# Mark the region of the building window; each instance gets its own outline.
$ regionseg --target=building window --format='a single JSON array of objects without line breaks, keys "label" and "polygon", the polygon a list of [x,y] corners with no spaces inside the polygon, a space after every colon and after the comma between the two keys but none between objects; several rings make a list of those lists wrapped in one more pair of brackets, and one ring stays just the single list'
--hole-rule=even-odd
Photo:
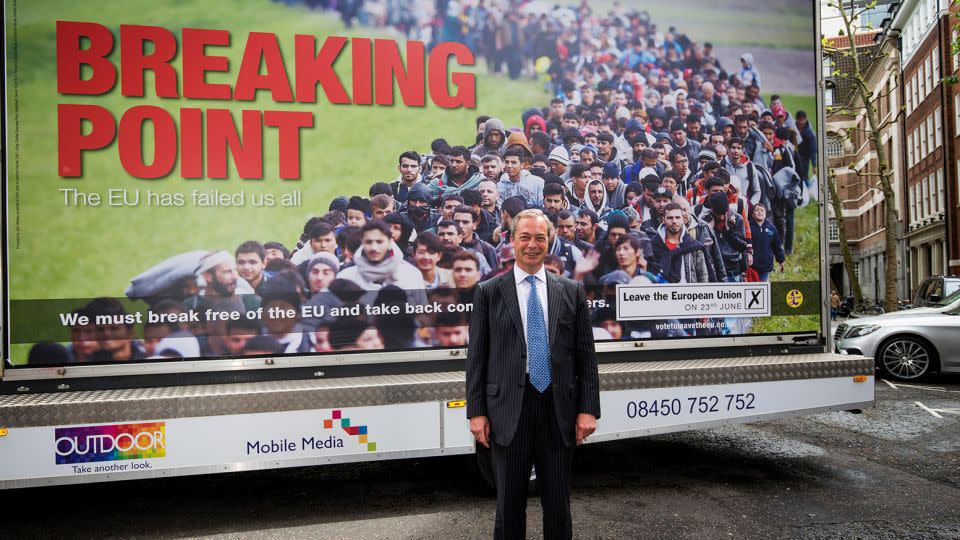
[{"label": "building window", "polygon": [[910,204],[911,214],[910,218],[911,223],[915,223],[920,220],[919,213],[918,196],[919,188],[919,184],[914,183],[910,188]]},{"label": "building window", "polygon": [[896,80],[895,76],[892,76],[888,81],[888,90],[889,110],[896,115],[896,106]]},{"label": "building window", "polygon": [[832,242],[839,242],[839,230],[836,218],[829,218],[828,225],[828,240]]},{"label": "building window", "polygon": [[913,132],[907,134],[907,161],[908,167],[912,167],[914,165],[914,161],[915,155],[914,155],[912,143],[913,143]]},{"label": "building window", "polygon": [[[920,61],[918,68],[919,94],[920,100],[922,100],[926,97],[927,93],[926,74],[925,63]],[[919,106],[919,100],[918,103]]]},{"label": "building window", "polygon": [[928,155],[927,136],[927,126],[925,121],[921,121],[919,128],[920,148],[919,159],[923,159]]},{"label": "building window", "polygon": [[939,148],[942,143],[942,129],[941,118],[942,110],[939,106],[935,111],[933,118],[934,122],[935,148]]},{"label": "building window", "polygon": [[834,89],[830,86],[826,86],[824,90],[824,104],[826,107],[830,107],[834,105]]},{"label": "building window", "polygon": [[822,77],[826,79],[833,76],[833,70],[834,64],[832,58],[825,55],[822,59]]},{"label": "building window", "polygon": [[928,95],[931,91],[932,93],[934,83],[932,79],[932,56],[928,56],[925,61],[926,68],[924,73],[925,73],[927,93],[924,95]]},{"label": "building window", "polygon": [[955,136],[960,136],[960,93],[954,94],[955,125]]},{"label": "building window", "polygon": [[913,101],[911,93],[911,84],[909,80],[907,82],[907,86],[905,90],[905,97],[906,113],[909,115],[913,110]]},{"label": "building window", "polygon": [[935,85],[939,84],[941,76],[940,73],[940,63],[939,50],[938,46],[934,46],[931,56],[932,60],[933,76],[933,84]]},{"label": "building window", "polygon": [[944,170],[942,168],[937,170],[937,190],[938,212],[945,211],[946,207],[945,192]]},{"label": "building window", "polygon": [[926,117],[927,142],[928,148],[929,153],[932,153],[935,147],[935,137],[934,128],[933,115]]},{"label": "building window", "polygon": [[915,155],[916,163],[919,163],[922,159],[922,155],[920,151],[920,141],[921,137],[918,128],[914,132],[914,151]]},{"label": "building window", "polygon": [[839,138],[833,135],[828,135],[826,143],[826,147],[827,157],[840,157],[843,153],[842,143]]},{"label": "building window", "polygon": [[930,201],[929,176],[922,179],[921,188],[921,194],[922,192],[921,200],[922,204],[921,211],[922,217],[925,218],[930,215]]}]

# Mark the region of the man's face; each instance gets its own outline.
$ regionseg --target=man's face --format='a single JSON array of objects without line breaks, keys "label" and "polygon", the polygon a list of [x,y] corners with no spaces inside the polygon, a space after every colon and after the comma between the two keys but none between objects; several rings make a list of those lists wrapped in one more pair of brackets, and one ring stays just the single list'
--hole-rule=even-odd
[{"label": "man's face", "polygon": [[97,341],[96,330],[95,326],[90,324],[86,325],[75,324],[71,329],[70,333],[72,348],[75,356],[80,359],[84,359],[100,348]]},{"label": "man's face", "polygon": [[734,143],[729,146],[729,156],[734,162],[738,161],[741,157],[743,150],[743,146],[738,143]]},{"label": "man's face", "polygon": [[379,330],[374,327],[369,327],[365,330],[364,330],[358,338],[356,344],[357,349],[364,350],[378,350],[383,348],[383,342]]},{"label": "man's face", "polygon": [[736,123],[736,129],[737,133],[740,138],[744,138],[748,135],[749,123],[747,120],[743,120]]},{"label": "man's face", "polygon": [[662,196],[654,197],[654,207],[658,214],[662,215],[662,211],[663,207],[670,203],[671,199],[667,197]]},{"label": "man's face", "polygon": [[588,105],[592,103],[595,96],[595,89],[591,86],[585,86],[581,91],[582,101]]},{"label": "man's face", "polygon": [[615,248],[615,254],[618,264],[621,268],[626,268],[638,262],[638,256],[637,251],[629,242],[625,242]]},{"label": "man's face", "polygon": [[596,134],[592,133],[591,133],[587,135],[586,135],[584,139],[586,144],[592,145],[596,147],[598,142]]},{"label": "man's face", "polygon": [[544,195],[544,208],[546,211],[555,212],[562,209],[563,196],[560,194],[553,194],[549,195]]},{"label": "man's face", "polygon": [[414,260],[417,267],[421,272],[430,272],[435,269],[441,255],[439,252],[431,252],[425,245],[417,245],[414,255]]},{"label": "man's face", "polygon": [[387,215],[392,214],[395,210],[395,206],[393,200],[391,200],[387,207],[383,209],[373,208],[373,212],[374,218],[378,220],[383,219]]},{"label": "man's face", "polygon": [[774,134],[774,130],[772,129],[766,128],[768,129],[763,129],[762,131],[767,141],[768,142],[772,143],[773,142]]},{"label": "man's face", "polygon": [[665,176],[661,182],[661,186],[665,188],[669,189],[674,193],[676,193],[677,185],[676,181],[673,177]]},{"label": "man's face", "polygon": [[531,162],[531,168],[534,168],[547,169],[547,162],[539,159]]},{"label": "man's face", "polygon": [[552,173],[558,176],[562,176],[567,170],[567,165],[555,160],[549,160],[549,166]]},{"label": "man's face", "polygon": [[432,176],[437,177],[442,176],[446,169],[446,165],[440,160],[432,160]]},{"label": "man's face", "polygon": [[722,134],[716,133],[715,134],[711,134],[709,138],[709,144],[714,145],[722,144],[724,140],[724,136]]},{"label": "man's face", "polygon": [[545,267],[546,271],[555,275],[559,276],[563,275],[563,270],[564,272],[563,266],[555,262],[551,263],[549,262],[545,263]]},{"label": "man's face", "polygon": [[484,177],[490,180],[498,180],[500,175],[502,171],[502,166],[496,161],[481,162],[483,163],[481,165]]},{"label": "man's face", "polygon": [[627,97],[625,92],[618,90],[615,95],[615,103],[618,107],[627,105]]},{"label": "man's face", "polygon": [[623,236],[627,234],[627,230],[622,227],[613,227],[608,230],[607,238],[611,245],[616,245],[617,241]]},{"label": "man's face", "polygon": [[330,233],[310,240],[311,247],[314,253],[327,252],[332,254],[336,254],[337,244],[335,235],[332,232]]},{"label": "man's face", "polygon": [[420,164],[416,160],[409,158],[402,158],[398,167],[402,181],[408,184],[411,184],[419,178],[420,168]]},{"label": "man's face", "polygon": [[335,277],[335,273],[331,267],[325,264],[315,264],[310,270],[308,277],[308,283],[312,292],[315,292],[327,289]]},{"label": "man's face", "polygon": [[613,339],[617,340],[621,339],[623,334],[623,330],[622,326],[619,321],[613,320],[608,320],[601,322],[600,326],[610,334]]},{"label": "man's face", "polygon": [[610,193],[614,192],[614,191],[620,183],[620,179],[617,177],[608,177],[601,179],[604,185],[607,192]]},{"label": "man's face", "polygon": [[557,119],[561,118],[565,110],[564,106],[562,102],[552,103],[550,107],[550,114],[552,118]]},{"label": "man's face", "polygon": [[676,160],[672,162],[672,166],[675,170],[681,174],[685,174],[688,170],[689,160],[686,156],[681,154],[682,155],[678,155]]},{"label": "man's face", "polygon": [[208,284],[221,296],[231,296],[236,292],[238,275],[235,263],[229,264],[222,264],[205,273]]},{"label": "man's face", "polygon": [[408,199],[407,203],[408,207],[425,207],[429,206],[427,202],[419,199]]},{"label": "man's face", "polygon": [[237,329],[234,334],[233,330],[229,335],[223,337],[222,341],[227,353],[231,355],[242,355],[244,347],[245,347],[248,340],[252,335],[244,333]]},{"label": "man's face", "polygon": [[602,182],[594,182],[589,185],[588,192],[589,197],[595,208],[599,208],[603,201],[604,193],[604,188]]},{"label": "man's face", "polygon": [[270,261],[275,260],[284,260],[284,254],[282,250],[274,248],[269,248],[265,250],[264,266],[266,266]]},{"label": "man's face", "polygon": [[710,187],[707,191],[707,196],[711,195],[715,193],[721,193],[725,191],[725,190],[724,186],[720,185],[715,185]]},{"label": "man's face", "polygon": [[495,206],[499,197],[495,182],[485,181],[480,183],[478,187],[481,198],[481,205],[485,208],[490,208]]},{"label": "man's face", "polygon": [[613,147],[612,143],[607,140],[598,140],[597,142],[599,153],[603,156],[607,156],[610,154]]},{"label": "man's face", "polygon": [[536,132],[541,132],[543,131],[540,124],[535,122],[531,124],[530,123],[529,130],[530,134],[532,134]]},{"label": "man's face", "polygon": [[795,120],[798,130],[803,130],[807,124],[808,121],[807,118],[796,118]]},{"label": "man's face", "polygon": [[511,179],[515,179],[520,173],[522,169],[522,163],[519,157],[513,156],[509,156],[504,159],[504,170]]},{"label": "man's face", "polygon": [[442,219],[453,219],[453,212],[455,208],[462,204],[461,202],[452,199],[444,202],[441,209]]},{"label": "man's face", "polygon": [[595,166],[591,166],[590,171],[590,176],[591,180],[603,181],[603,167],[599,163],[595,163]]},{"label": "man's face", "polygon": [[687,144],[687,132],[681,129],[676,129],[671,134],[673,137],[673,142],[677,143],[677,146],[682,146]]},{"label": "man's face", "polygon": [[572,215],[566,219],[558,219],[556,228],[558,236],[570,241],[575,240],[577,226],[574,218]]},{"label": "man's face", "polygon": [[398,223],[390,223],[391,237],[394,241],[399,242],[402,236],[402,225]]},{"label": "man's face", "polygon": [[575,118],[564,118],[562,124],[564,129],[571,128],[579,129],[580,125],[579,126],[579,121]]},{"label": "man's face", "polygon": [[446,246],[459,247],[462,240],[462,236],[457,230],[455,226],[446,226],[438,228],[437,232],[438,236]]},{"label": "man's face", "polygon": [[661,147],[663,148],[656,148],[657,156],[658,156],[658,160],[663,161],[665,161],[667,153],[667,151],[666,147]]},{"label": "man's face", "polygon": [[454,214],[453,218],[460,226],[462,233],[463,239],[472,239],[475,227],[472,214],[460,212]]},{"label": "man's face", "polygon": [[637,200],[639,194],[634,191],[629,191],[625,193],[624,199],[627,204],[632,206]]},{"label": "man's face", "polygon": [[578,177],[573,177],[573,181],[574,185],[577,190],[582,191],[586,189],[587,183],[592,179],[588,170],[582,175]]},{"label": "man's face", "polygon": [[242,278],[251,283],[255,283],[261,278],[264,266],[264,262],[257,253],[251,252],[247,253],[241,252],[236,255],[237,271]]},{"label": "man's face", "polygon": [[752,212],[755,220],[759,223],[762,223],[766,218],[766,210],[762,205],[758,205],[754,207]]},{"label": "man's face", "polygon": [[461,155],[455,155],[450,158],[450,169],[449,173],[451,176],[458,177],[462,176],[466,172],[467,164],[467,160]]},{"label": "man's face", "polygon": [[682,211],[679,209],[674,209],[666,212],[664,219],[664,223],[667,230],[670,234],[678,234],[682,229],[684,224]]},{"label": "man's face", "polygon": [[518,263],[523,268],[535,271],[541,267],[548,251],[549,241],[549,228],[545,219],[528,217],[519,221],[515,235],[511,239],[514,245]]},{"label": "man's face", "polygon": [[457,288],[466,289],[473,287],[479,281],[480,275],[477,261],[457,260],[453,264],[452,271],[454,282]]},{"label": "man's face", "polygon": [[440,326],[435,328],[435,339],[438,347],[462,347],[467,345],[468,335],[468,327],[464,326]]},{"label": "man's face", "polygon": [[366,217],[362,211],[353,209],[348,209],[346,215],[346,222],[348,226],[358,227],[362,227],[366,222]]},{"label": "man's face", "polygon": [[502,145],[503,141],[503,134],[497,130],[493,130],[486,136],[485,141],[487,147],[492,148],[498,148]]},{"label": "man's face", "polygon": [[391,239],[380,230],[370,230],[363,234],[362,243],[363,254],[370,262],[377,263],[381,262],[386,256],[390,247]]}]

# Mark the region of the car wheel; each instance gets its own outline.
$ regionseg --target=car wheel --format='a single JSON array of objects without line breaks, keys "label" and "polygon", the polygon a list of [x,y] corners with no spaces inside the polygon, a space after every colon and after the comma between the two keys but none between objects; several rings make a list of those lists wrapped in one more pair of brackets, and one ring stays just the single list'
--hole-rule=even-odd
[{"label": "car wheel", "polygon": [[916,380],[930,372],[936,366],[935,352],[932,346],[926,342],[912,337],[897,337],[884,343],[878,350],[877,354],[878,362],[882,370],[893,378],[904,381]]}]

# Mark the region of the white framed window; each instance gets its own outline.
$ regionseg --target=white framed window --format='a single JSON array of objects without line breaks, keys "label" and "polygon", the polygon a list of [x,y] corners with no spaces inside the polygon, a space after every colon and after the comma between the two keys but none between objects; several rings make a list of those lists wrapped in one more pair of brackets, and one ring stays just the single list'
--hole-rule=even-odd
[{"label": "white framed window", "polygon": [[834,64],[832,58],[828,56],[823,56],[822,61],[822,78],[828,78],[832,77]]},{"label": "white framed window", "polygon": [[927,144],[928,140],[926,130],[926,122],[921,122],[919,128],[920,148],[919,159],[924,159],[928,154],[928,148]]},{"label": "white framed window", "polygon": [[907,134],[907,142],[906,146],[907,154],[907,163],[908,167],[912,167],[914,164],[914,154],[912,144],[913,136],[913,132]]},{"label": "white framed window", "polygon": [[925,96],[932,92],[934,83],[932,79],[932,56],[928,56],[925,60],[925,69],[926,91]]},{"label": "white framed window", "polygon": [[906,113],[909,115],[913,110],[913,102],[910,85],[910,81],[908,79],[907,84],[905,91],[905,103]]},{"label": "white framed window", "polygon": [[919,96],[921,101],[926,97],[927,93],[927,85],[925,81],[927,80],[926,73],[925,63],[921,61],[918,67]]},{"label": "white framed window", "polygon": [[933,153],[935,146],[935,137],[934,130],[933,115],[931,115],[926,118],[927,141],[928,149],[928,153]]},{"label": "white framed window", "polygon": [[945,184],[944,171],[942,168],[937,170],[937,210],[938,212],[946,210],[945,190]]},{"label": "white framed window", "polygon": [[889,104],[889,109],[894,116],[896,116],[897,101],[896,100],[896,80],[895,76],[891,76],[888,82],[887,88]]},{"label": "white framed window", "polygon": [[833,87],[827,86],[824,89],[824,106],[829,107],[834,105],[834,91]]},{"label": "white framed window", "polygon": [[839,242],[839,229],[836,218],[829,218],[828,225],[828,240],[832,242]]},{"label": "white framed window", "polygon": [[930,202],[929,198],[930,194],[929,183],[929,176],[924,178],[921,183],[921,193],[922,191],[921,201],[922,205],[921,210],[921,214],[922,218],[926,218],[930,212]]},{"label": "white framed window", "polygon": [[935,111],[933,116],[934,124],[935,145],[934,148],[939,148],[942,143],[942,124],[941,118],[942,110],[939,106]]},{"label": "white framed window", "polygon": [[916,183],[911,186],[910,192],[911,202],[910,200],[911,216],[911,223],[915,223],[920,220],[919,211],[919,185],[920,184]]},{"label": "white framed window", "polygon": [[914,132],[914,143],[915,163],[919,163],[923,157],[920,151],[920,141],[921,137],[918,128]]},{"label": "white framed window", "polygon": [[939,47],[934,45],[931,55],[932,60],[933,78],[933,84],[935,85],[939,84],[941,77],[940,66]]},{"label": "white framed window", "polygon": [[919,89],[918,84],[918,76],[916,72],[913,77],[912,88],[913,97],[914,103],[915,108],[920,106],[920,95],[918,92]]},{"label": "white framed window", "polygon": [[[956,52],[958,53],[951,54],[952,60],[952,71],[954,71],[960,67],[960,51]],[[956,42],[960,36],[960,32],[955,27],[952,32],[952,42]]]},{"label": "white framed window", "polygon": [[960,136],[960,93],[954,94],[955,127],[955,136]]}]

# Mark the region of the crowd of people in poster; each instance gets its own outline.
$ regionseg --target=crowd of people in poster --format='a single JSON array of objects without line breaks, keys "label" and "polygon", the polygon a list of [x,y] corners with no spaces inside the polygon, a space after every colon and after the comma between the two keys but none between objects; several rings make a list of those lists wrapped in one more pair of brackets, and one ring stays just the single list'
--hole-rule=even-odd
[{"label": "crowd of people in poster", "polygon": [[[435,138],[397,142],[395,168],[370,181],[367,193],[305,203],[324,210],[284,238],[259,238],[255,230],[239,245],[177,254],[133,277],[125,295],[144,302],[163,319],[136,327],[124,323],[73,325],[69,344],[39,343],[31,350],[29,363],[77,363],[232,356],[321,353],[356,350],[392,350],[466,346],[471,292],[476,283],[512,269],[515,258],[510,236],[512,218],[526,208],[542,208],[557,230],[545,263],[547,270],[582,282],[588,291],[596,340],[613,340],[745,333],[751,319],[697,320],[692,324],[617,320],[612,298],[616,285],[766,281],[785,264],[794,248],[794,210],[802,204],[816,157],[817,140],[804,111],[788,111],[777,95],[762,99],[763,79],[747,51],[736,65],[720,65],[711,43],[701,43],[677,29],[660,27],[644,12],[615,6],[609,13],[595,13],[586,3],[566,9],[502,0],[465,4],[398,0],[364,5],[356,0],[314,3],[316,9],[337,9],[347,24],[385,25],[428,43],[453,40],[467,43],[494,76],[548,80],[545,101],[510,118],[477,115],[475,136],[466,141]],[[102,297],[76,311],[91,317],[127,313],[122,302]],[[196,321],[195,314],[210,311],[262,314],[233,320]],[[426,12],[444,14],[418,18],[410,14]]]}]

